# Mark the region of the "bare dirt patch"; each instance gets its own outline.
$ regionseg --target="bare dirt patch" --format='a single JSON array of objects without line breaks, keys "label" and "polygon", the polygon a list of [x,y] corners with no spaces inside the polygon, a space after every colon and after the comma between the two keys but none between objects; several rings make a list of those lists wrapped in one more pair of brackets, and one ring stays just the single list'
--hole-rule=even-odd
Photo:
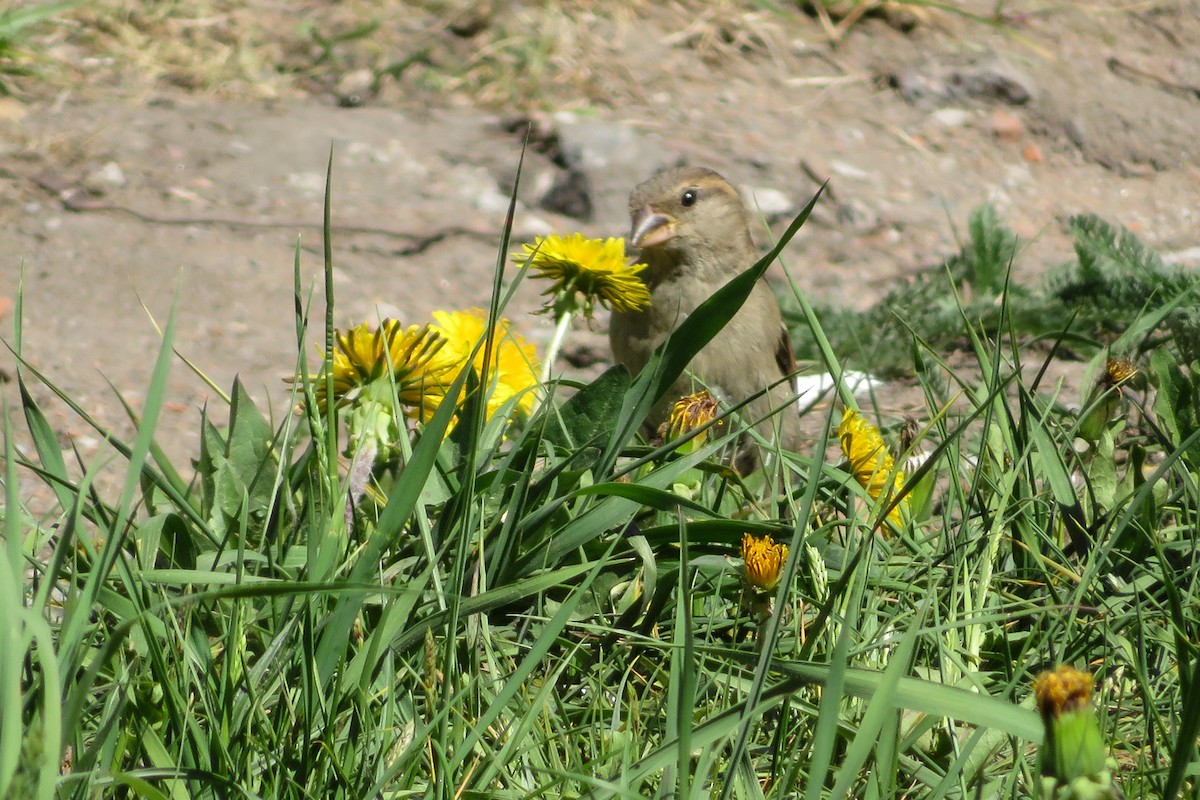
[{"label": "bare dirt patch", "polygon": [[[830,192],[784,260],[803,288],[824,301],[862,309],[912,273],[952,253],[969,209],[989,200],[1028,243],[1017,278],[1033,282],[1070,254],[1062,223],[1067,215],[1089,211],[1132,229],[1154,247],[1186,264],[1199,262],[1200,166],[1200,3],[1188,2],[1007,5],[995,23],[929,10],[906,32],[878,16],[857,20],[835,44],[821,21],[783,3],[775,13],[736,3],[608,3],[364,4],[201,3],[183,6],[107,3],[43,24],[33,42],[43,78],[23,79],[0,115],[0,299],[14,300],[23,275],[25,357],[121,436],[132,430],[108,382],[137,408],[160,339],[149,315],[162,322],[179,293],[177,349],[222,388],[237,374],[276,415],[286,410],[284,379],[295,370],[292,259],[299,240],[304,293],[320,285],[320,224],[325,165],[332,149],[336,318],[343,326],[383,315],[419,323],[433,310],[486,303],[507,202],[528,121],[536,132],[519,191],[518,238],[553,231],[624,235],[628,189],[663,165],[684,161],[715,167],[747,190],[772,222],[786,219],[828,178]],[[180,465],[197,452],[198,408],[214,405],[212,388],[179,363],[158,438]],[[33,389],[58,431],[90,457],[101,442],[41,385]],[[551,335],[534,286],[524,286],[507,314],[542,345]],[[581,349],[606,356],[603,319],[573,339]],[[963,2],[963,10],[988,16],[996,4]],[[905,413],[903,398],[883,411]]]}]

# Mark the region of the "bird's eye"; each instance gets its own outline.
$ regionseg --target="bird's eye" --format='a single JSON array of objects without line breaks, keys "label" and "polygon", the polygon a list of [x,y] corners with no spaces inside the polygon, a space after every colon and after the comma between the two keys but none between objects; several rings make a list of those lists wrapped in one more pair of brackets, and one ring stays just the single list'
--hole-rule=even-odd
[{"label": "bird's eye", "polygon": [[681,202],[684,207],[689,207],[695,204],[698,197],[698,192],[694,189],[688,189],[683,194],[681,198]]}]

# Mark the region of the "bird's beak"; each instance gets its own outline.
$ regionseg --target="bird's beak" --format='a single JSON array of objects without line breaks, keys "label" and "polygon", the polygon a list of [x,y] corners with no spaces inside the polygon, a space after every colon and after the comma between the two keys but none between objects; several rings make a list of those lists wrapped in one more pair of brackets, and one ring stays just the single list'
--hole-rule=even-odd
[{"label": "bird's beak", "polygon": [[666,241],[675,235],[674,227],[675,219],[669,215],[654,211],[648,204],[634,214],[630,238],[631,247],[638,249],[654,246]]}]

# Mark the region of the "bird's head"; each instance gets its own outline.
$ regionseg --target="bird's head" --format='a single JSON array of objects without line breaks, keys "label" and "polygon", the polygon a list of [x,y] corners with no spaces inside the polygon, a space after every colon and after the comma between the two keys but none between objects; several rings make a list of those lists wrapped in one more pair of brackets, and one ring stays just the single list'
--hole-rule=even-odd
[{"label": "bird's head", "polygon": [[636,187],[630,198],[631,227],[630,246],[641,250],[643,259],[652,264],[706,264],[726,270],[744,269],[743,257],[753,252],[747,213],[737,190],[719,174],[706,168],[688,167],[660,172]]}]

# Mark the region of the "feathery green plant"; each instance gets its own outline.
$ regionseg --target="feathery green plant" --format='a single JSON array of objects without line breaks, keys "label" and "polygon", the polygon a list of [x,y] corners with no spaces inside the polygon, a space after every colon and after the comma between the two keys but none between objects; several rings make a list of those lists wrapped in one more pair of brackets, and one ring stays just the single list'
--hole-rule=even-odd
[{"label": "feathery green plant", "polygon": [[[1200,275],[1166,264],[1132,233],[1091,215],[1072,216],[1066,225],[1075,240],[1076,261],[1052,270],[1043,289],[1008,284],[1009,266],[1020,250],[1016,235],[998,219],[992,207],[984,204],[969,215],[967,237],[960,250],[936,268],[920,272],[911,282],[893,290],[863,313],[827,307],[819,310],[835,353],[855,368],[893,377],[913,374],[913,343],[942,352],[966,349],[971,324],[997,334],[1007,329],[1026,339],[1057,337],[1065,320],[1072,320],[1065,341],[1089,355],[1162,307],[1171,308],[1140,342],[1129,342],[1129,354],[1153,348],[1164,335],[1180,349],[1186,362],[1200,357]],[[798,357],[815,360],[820,357],[808,336],[796,335]],[[799,313],[785,306],[785,316],[792,328],[803,325]],[[1006,305],[1003,325],[998,311],[1002,296]]]}]

